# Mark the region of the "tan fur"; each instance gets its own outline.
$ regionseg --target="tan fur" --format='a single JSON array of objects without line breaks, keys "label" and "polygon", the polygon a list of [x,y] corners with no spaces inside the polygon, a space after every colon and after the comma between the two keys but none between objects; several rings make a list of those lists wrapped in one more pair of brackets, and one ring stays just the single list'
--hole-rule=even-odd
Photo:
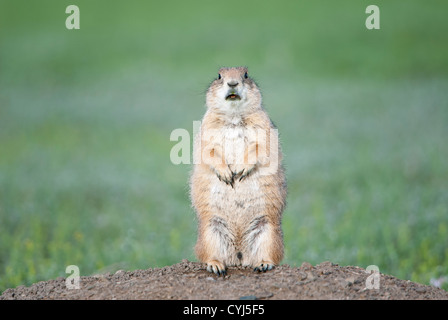
[{"label": "tan fur", "polygon": [[[286,184],[277,132],[261,103],[261,93],[252,78],[246,77],[248,68],[239,67],[219,69],[220,79],[214,80],[208,89],[206,97],[207,110],[203,118],[200,132],[195,139],[195,163],[190,180],[191,200],[198,217],[198,237],[195,249],[198,260],[207,263],[207,269],[218,274],[225,273],[226,267],[240,265],[253,267],[260,271],[265,271],[280,263],[283,257],[283,239],[281,227],[281,218],[286,199]],[[232,92],[238,94],[241,99],[232,101],[225,98]],[[270,152],[271,143],[274,149]],[[263,171],[270,167],[271,171]]]}]

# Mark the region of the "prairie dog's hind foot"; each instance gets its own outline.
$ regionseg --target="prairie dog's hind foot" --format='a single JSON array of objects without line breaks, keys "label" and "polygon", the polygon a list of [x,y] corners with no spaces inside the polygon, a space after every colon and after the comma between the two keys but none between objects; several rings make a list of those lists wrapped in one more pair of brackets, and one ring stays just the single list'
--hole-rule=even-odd
[{"label": "prairie dog's hind foot", "polygon": [[263,272],[267,272],[265,271],[272,270],[275,266],[275,264],[271,262],[263,261],[254,267],[254,271]]},{"label": "prairie dog's hind foot", "polygon": [[216,260],[211,260],[207,262],[207,271],[217,274],[218,276],[221,275],[225,276],[226,274],[226,268],[224,264]]}]

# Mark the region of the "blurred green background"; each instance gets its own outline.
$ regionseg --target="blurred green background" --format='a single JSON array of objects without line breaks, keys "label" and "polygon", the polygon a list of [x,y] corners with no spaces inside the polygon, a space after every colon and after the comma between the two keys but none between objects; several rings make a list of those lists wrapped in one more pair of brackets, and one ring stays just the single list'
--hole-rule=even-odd
[{"label": "blurred green background", "polygon": [[[281,134],[289,187],[288,204],[283,220],[286,254],[283,262],[298,267],[304,260],[316,265],[326,260],[343,265],[377,265],[382,273],[427,284],[433,279],[448,275],[448,30],[446,1],[201,1],[116,1],[104,0],[46,1],[0,0],[0,290],[63,276],[67,265],[79,265],[81,275],[165,266],[187,259],[194,260],[193,248],[196,238],[196,220],[188,198],[189,165],[175,165],[170,162],[170,149],[177,143],[169,140],[171,131],[180,127],[192,133],[193,121],[202,119],[206,88],[221,66],[245,65],[261,87],[265,106]],[[381,9],[381,30],[367,30],[365,8],[374,3]],[[76,4],[80,10],[80,30],[66,30],[66,6]]]}]

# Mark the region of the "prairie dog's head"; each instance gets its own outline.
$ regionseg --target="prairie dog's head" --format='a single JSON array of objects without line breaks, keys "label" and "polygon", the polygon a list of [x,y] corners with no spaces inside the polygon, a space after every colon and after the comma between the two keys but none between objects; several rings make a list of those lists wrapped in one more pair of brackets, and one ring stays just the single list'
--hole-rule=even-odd
[{"label": "prairie dog's head", "polygon": [[221,109],[224,111],[243,111],[249,108],[258,108],[261,104],[261,94],[255,82],[249,77],[247,67],[232,67],[230,68],[221,68],[218,73],[218,78],[212,82],[207,92],[206,98],[207,106]]}]

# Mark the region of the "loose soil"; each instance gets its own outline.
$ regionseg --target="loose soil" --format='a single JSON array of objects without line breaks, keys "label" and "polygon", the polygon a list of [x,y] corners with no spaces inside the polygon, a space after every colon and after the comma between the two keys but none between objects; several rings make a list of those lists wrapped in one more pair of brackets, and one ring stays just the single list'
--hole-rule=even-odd
[{"label": "loose soil", "polygon": [[204,264],[182,260],[182,262],[161,268],[131,271],[120,270],[115,273],[80,277],[80,289],[67,289],[65,278],[39,282],[27,287],[21,286],[3,291],[0,300],[23,299],[39,300],[68,299],[72,300],[151,299],[170,300],[181,299],[195,300],[226,299],[293,300],[306,299],[398,299],[402,300],[439,299],[448,300],[448,292],[438,288],[398,279],[392,276],[380,274],[379,289],[366,289],[366,280],[371,274],[362,268],[351,266],[339,266],[330,262],[325,262],[315,266],[305,262],[299,268],[282,265],[264,273],[254,272],[251,268],[235,267],[229,268],[226,277],[217,276],[206,271]]}]

